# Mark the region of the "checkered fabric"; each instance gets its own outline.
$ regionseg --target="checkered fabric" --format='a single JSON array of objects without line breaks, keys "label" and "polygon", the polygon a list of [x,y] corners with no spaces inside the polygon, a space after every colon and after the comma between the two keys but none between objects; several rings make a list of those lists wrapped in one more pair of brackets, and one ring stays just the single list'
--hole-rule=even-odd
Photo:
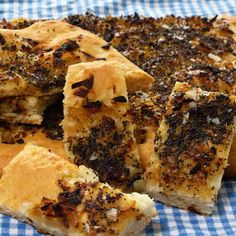
[{"label": "checkered fabric", "polygon": [[[88,11],[100,16],[109,15],[127,15],[136,12],[141,15],[159,17],[171,14],[185,16],[197,15],[208,16],[212,16],[217,14],[236,15],[236,0],[183,0],[179,1],[175,0],[87,0],[78,1],[74,0],[0,0],[0,18],[5,18],[8,20],[19,17],[34,18],[59,18],[74,14],[83,13]],[[142,235],[169,235],[173,236],[178,235],[195,235],[199,236],[216,235],[222,236],[227,235],[233,236],[236,235],[236,181],[224,181],[220,193],[218,203],[212,216],[207,217],[174,208],[164,206],[163,204],[157,203],[156,206],[159,214],[144,231]],[[17,235],[26,236],[24,235],[33,236],[40,235],[32,227],[7,216],[0,215],[0,236]]]},{"label": "checkered fabric", "polygon": [[136,12],[142,15],[148,16],[159,17],[172,14],[177,15],[186,16],[197,15],[212,16],[219,14],[236,15],[236,0],[0,0],[0,18],[12,19],[17,17],[36,18],[59,18],[70,15],[79,13],[83,13],[87,11],[92,12],[99,16],[110,15],[126,15]]}]

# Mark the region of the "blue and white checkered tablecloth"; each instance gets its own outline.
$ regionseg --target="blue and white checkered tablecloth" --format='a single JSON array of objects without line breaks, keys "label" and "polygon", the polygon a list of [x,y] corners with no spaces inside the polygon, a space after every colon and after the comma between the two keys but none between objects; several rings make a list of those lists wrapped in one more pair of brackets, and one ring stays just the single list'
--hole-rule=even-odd
[{"label": "blue and white checkered tablecloth", "polygon": [[108,15],[127,15],[136,12],[142,15],[148,16],[159,17],[172,14],[177,15],[186,16],[197,15],[212,16],[219,14],[236,15],[236,0],[0,0],[0,18],[12,19],[20,16],[28,18],[59,18],[74,14],[82,13],[89,11],[101,16]]},{"label": "blue and white checkered tablecloth", "polygon": [[[74,14],[82,13],[89,11],[100,16],[109,15],[127,15],[136,12],[142,15],[148,16],[159,17],[172,14],[183,16],[199,15],[206,16],[213,16],[217,14],[236,15],[236,0],[183,0],[179,1],[175,0],[83,0],[79,1],[75,0],[0,0],[0,18],[5,18],[8,20],[19,17],[34,18],[59,18]],[[222,236],[227,235],[233,236],[236,235],[236,181],[224,181],[220,193],[218,203],[212,216],[207,217],[174,208],[167,207],[157,202],[156,206],[159,214],[144,231],[143,235],[169,235],[173,236],[178,235],[195,235],[199,236],[216,235]],[[33,236],[40,235],[30,226],[22,223],[12,218],[6,216],[0,215],[0,236],[27,235]]]}]

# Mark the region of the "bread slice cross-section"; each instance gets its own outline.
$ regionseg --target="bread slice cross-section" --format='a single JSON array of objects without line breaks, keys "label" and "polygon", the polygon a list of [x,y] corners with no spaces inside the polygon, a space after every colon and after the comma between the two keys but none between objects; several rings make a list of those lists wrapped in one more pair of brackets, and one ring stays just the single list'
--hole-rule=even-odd
[{"label": "bread slice cross-section", "polygon": [[72,164],[46,149],[29,143],[4,169],[2,177],[0,181],[0,208],[1,212],[12,216],[18,219],[29,223],[38,229],[40,232],[53,235],[125,235],[139,235],[142,230],[150,221],[151,217],[156,215],[155,203],[146,195],[142,195],[137,193],[126,194],[117,189],[112,188],[107,184],[100,183],[97,177],[92,170],[82,166],[78,167]]},{"label": "bread slice cross-section", "polygon": [[167,109],[157,133],[155,143],[155,149],[153,156],[145,174],[146,178],[146,186],[145,191],[157,200],[173,206],[193,210],[199,213],[206,214],[211,214],[216,201],[218,192],[221,185],[221,181],[224,171],[227,166],[227,160],[234,133],[235,117],[235,97],[216,92],[208,92],[192,86],[186,83],[177,82],[171,94],[167,105]]}]

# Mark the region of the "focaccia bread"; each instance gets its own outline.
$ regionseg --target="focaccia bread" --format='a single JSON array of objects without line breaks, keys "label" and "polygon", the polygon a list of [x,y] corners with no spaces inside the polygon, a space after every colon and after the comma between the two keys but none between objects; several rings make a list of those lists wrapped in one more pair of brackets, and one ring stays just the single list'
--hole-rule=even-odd
[{"label": "focaccia bread", "polygon": [[112,188],[107,184],[100,183],[97,177],[92,170],[82,166],[78,167],[72,164],[60,157],[44,148],[29,143],[4,169],[3,175],[0,181],[0,212],[16,217],[18,219],[29,223],[42,233],[54,235],[126,235],[139,235],[142,230],[150,221],[151,217],[156,215],[155,203],[146,195],[142,195],[137,193],[126,194],[117,189]]},{"label": "focaccia bread", "polygon": [[[156,18],[142,17],[137,14],[130,16],[112,17],[110,16],[102,18],[90,14],[86,15],[81,15],[69,16],[66,20],[70,23],[88,30],[97,34],[110,42],[112,46],[141,68],[147,72],[155,78],[152,89],[155,94],[160,94],[160,98],[158,104],[165,109],[166,103],[176,81],[184,81],[178,76],[170,76],[181,71],[188,71],[191,67],[191,72],[183,79],[187,82],[191,81],[198,83],[202,89],[211,91],[233,93],[235,94],[236,74],[236,16],[216,16],[212,18],[208,18],[196,16],[186,17],[167,16],[160,18]],[[233,142],[229,160],[230,165],[226,173],[227,176],[236,176],[236,142]],[[202,80],[197,79],[191,80],[194,74],[201,73]],[[28,21],[21,21],[17,27],[23,27],[29,23]],[[146,139],[150,139],[153,135],[148,128]]]},{"label": "focaccia bread", "polygon": [[[106,17],[103,18],[90,14],[70,16],[64,19],[69,23],[89,31],[103,38],[135,64],[156,78],[152,89],[155,95],[159,95],[158,103],[164,111],[166,103],[176,81],[190,80],[197,83],[202,89],[216,91],[220,88],[219,92],[226,92],[235,93],[235,86],[236,76],[235,69],[236,63],[235,54],[236,50],[235,41],[235,16],[218,16],[211,18],[205,18],[197,16],[187,17],[182,17],[168,16],[161,18],[155,18],[141,17],[137,14],[132,16]],[[21,19],[14,19],[12,22],[2,21],[0,27],[10,29],[22,29],[28,27],[37,21],[34,20]],[[236,152],[235,151],[236,144],[234,141],[232,148],[229,161],[232,168],[228,168],[227,175],[234,176],[236,172],[235,163]],[[181,77],[174,74],[180,71],[187,72],[187,77]],[[147,137],[153,136],[148,127]],[[198,73],[201,73],[202,80],[199,80]],[[152,113],[152,108],[151,111],[147,111],[148,115]],[[191,79],[195,77],[196,74],[198,78]]]},{"label": "focaccia bread", "polygon": [[[148,89],[153,78],[145,72],[140,69],[123,56],[105,41],[97,36],[87,31],[69,24],[61,20],[49,20],[47,21],[37,22],[27,28],[19,30],[4,29],[0,29],[0,55],[1,59],[0,70],[0,98],[20,96],[55,96],[55,94],[62,93],[63,88],[68,65],[83,62],[87,62],[99,60],[115,61],[124,65],[126,72],[127,85],[132,89],[137,80],[142,82],[142,87]],[[37,123],[30,119],[15,119],[13,115],[11,120],[8,115],[7,119],[13,122],[15,121],[25,123]],[[40,124],[42,112],[38,111],[39,115],[38,124]],[[21,116],[25,117],[23,111]],[[14,115],[17,116],[17,111]]]},{"label": "focaccia bread", "polygon": [[216,92],[208,92],[192,86],[186,83],[177,82],[170,96],[166,110],[154,141],[155,148],[153,151],[151,160],[145,174],[146,182],[144,189],[151,196],[165,204],[195,211],[202,214],[211,214],[216,201],[218,192],[221,185],[221,181],[224,171],[228,164],[227,160],[234,134],[235,118],[235,97]]},{"label": "focaccia bread", "polygon": [[[126,76],[127,72],[124,66],[117,62],[101,62],[82,63],[70,66],[68,70],[64,92],[65,97],[64,102],[64,116],[63,125],[65,146],[70,160],[78,165],[83,164],[95,170],[98,174],[101,181],[110,183],[123,188],[131,187],[133,182],[140,177],[140,163],[137,145],[134,135],[135,126],[130,113],[130,104],[128,96],[128,90],[133,90],[129,83]],[[142,82],[136,81],[135,88],[139,90],[143,88]]]},{"label": "focaccia bread", "polygon": [[[208,65],[203,66],[196,66],[188,68],[188,70],[181,71],[174,73],[171,77],[172,80],[177,81],[186,81],[191,84],[198,87],[202,88],[204,90],[225,93],[231,95],[236,95],[236,71],[234,68],[231,72],[225,68],[219,69],[213,67]],[[230,165],[226,168],[225,175],[227,177],[236,177],[236,136],[235,136],[232,143],[229,157],[228,161]]]}]

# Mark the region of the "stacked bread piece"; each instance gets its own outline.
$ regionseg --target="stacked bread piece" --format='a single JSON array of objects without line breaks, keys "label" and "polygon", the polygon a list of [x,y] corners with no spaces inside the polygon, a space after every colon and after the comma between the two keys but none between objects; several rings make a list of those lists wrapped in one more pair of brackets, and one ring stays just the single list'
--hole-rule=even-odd
[{"label": "stacked bread piece", "polygon": [[1,59],[0,68],[0,119],[13,123],[36,124],[41,124],[43,117],[43,111],[52,103],[58,95],[62,93],[67,69],[69,65],[81,62],[86,62],[100,60],[119,61],[124,64],[126,64],[128,81],[132,86],[134,74],[129,74],[135,70],[135,77],[138,79],[143,79],[143,84],[144,88],[148,82],[153,78],[130,62],[123,56],[114,49],[109,47],[105,41],[90,32],[86,31],[62,21],[51,20],[51,21],[36,22],[36,23],[27,28],[18,30],[0,29],[0,55]]},{"label": "stacked bread piece", "polygon": [[[75,65],[69,67],[66,81],[65,92],[64,109],[65,117],[63,122],[64,136],[67,151],[70,160],[78,165],[83,164],[91,168],[96,171],[103,182],[113,183],[117,186],[127,188],[131,186],[136,177],[140,176],[140,163],[137,145],[134,135],[134,131],[135,127],[132,121],[132,117],[129,113],[130,107],[126,79],[125,79],[127,72],[124,66],[118,62],[108,62],[98,61],[100,62],[82,63]],[[143,87],[141,81],[139,86]]]}]

